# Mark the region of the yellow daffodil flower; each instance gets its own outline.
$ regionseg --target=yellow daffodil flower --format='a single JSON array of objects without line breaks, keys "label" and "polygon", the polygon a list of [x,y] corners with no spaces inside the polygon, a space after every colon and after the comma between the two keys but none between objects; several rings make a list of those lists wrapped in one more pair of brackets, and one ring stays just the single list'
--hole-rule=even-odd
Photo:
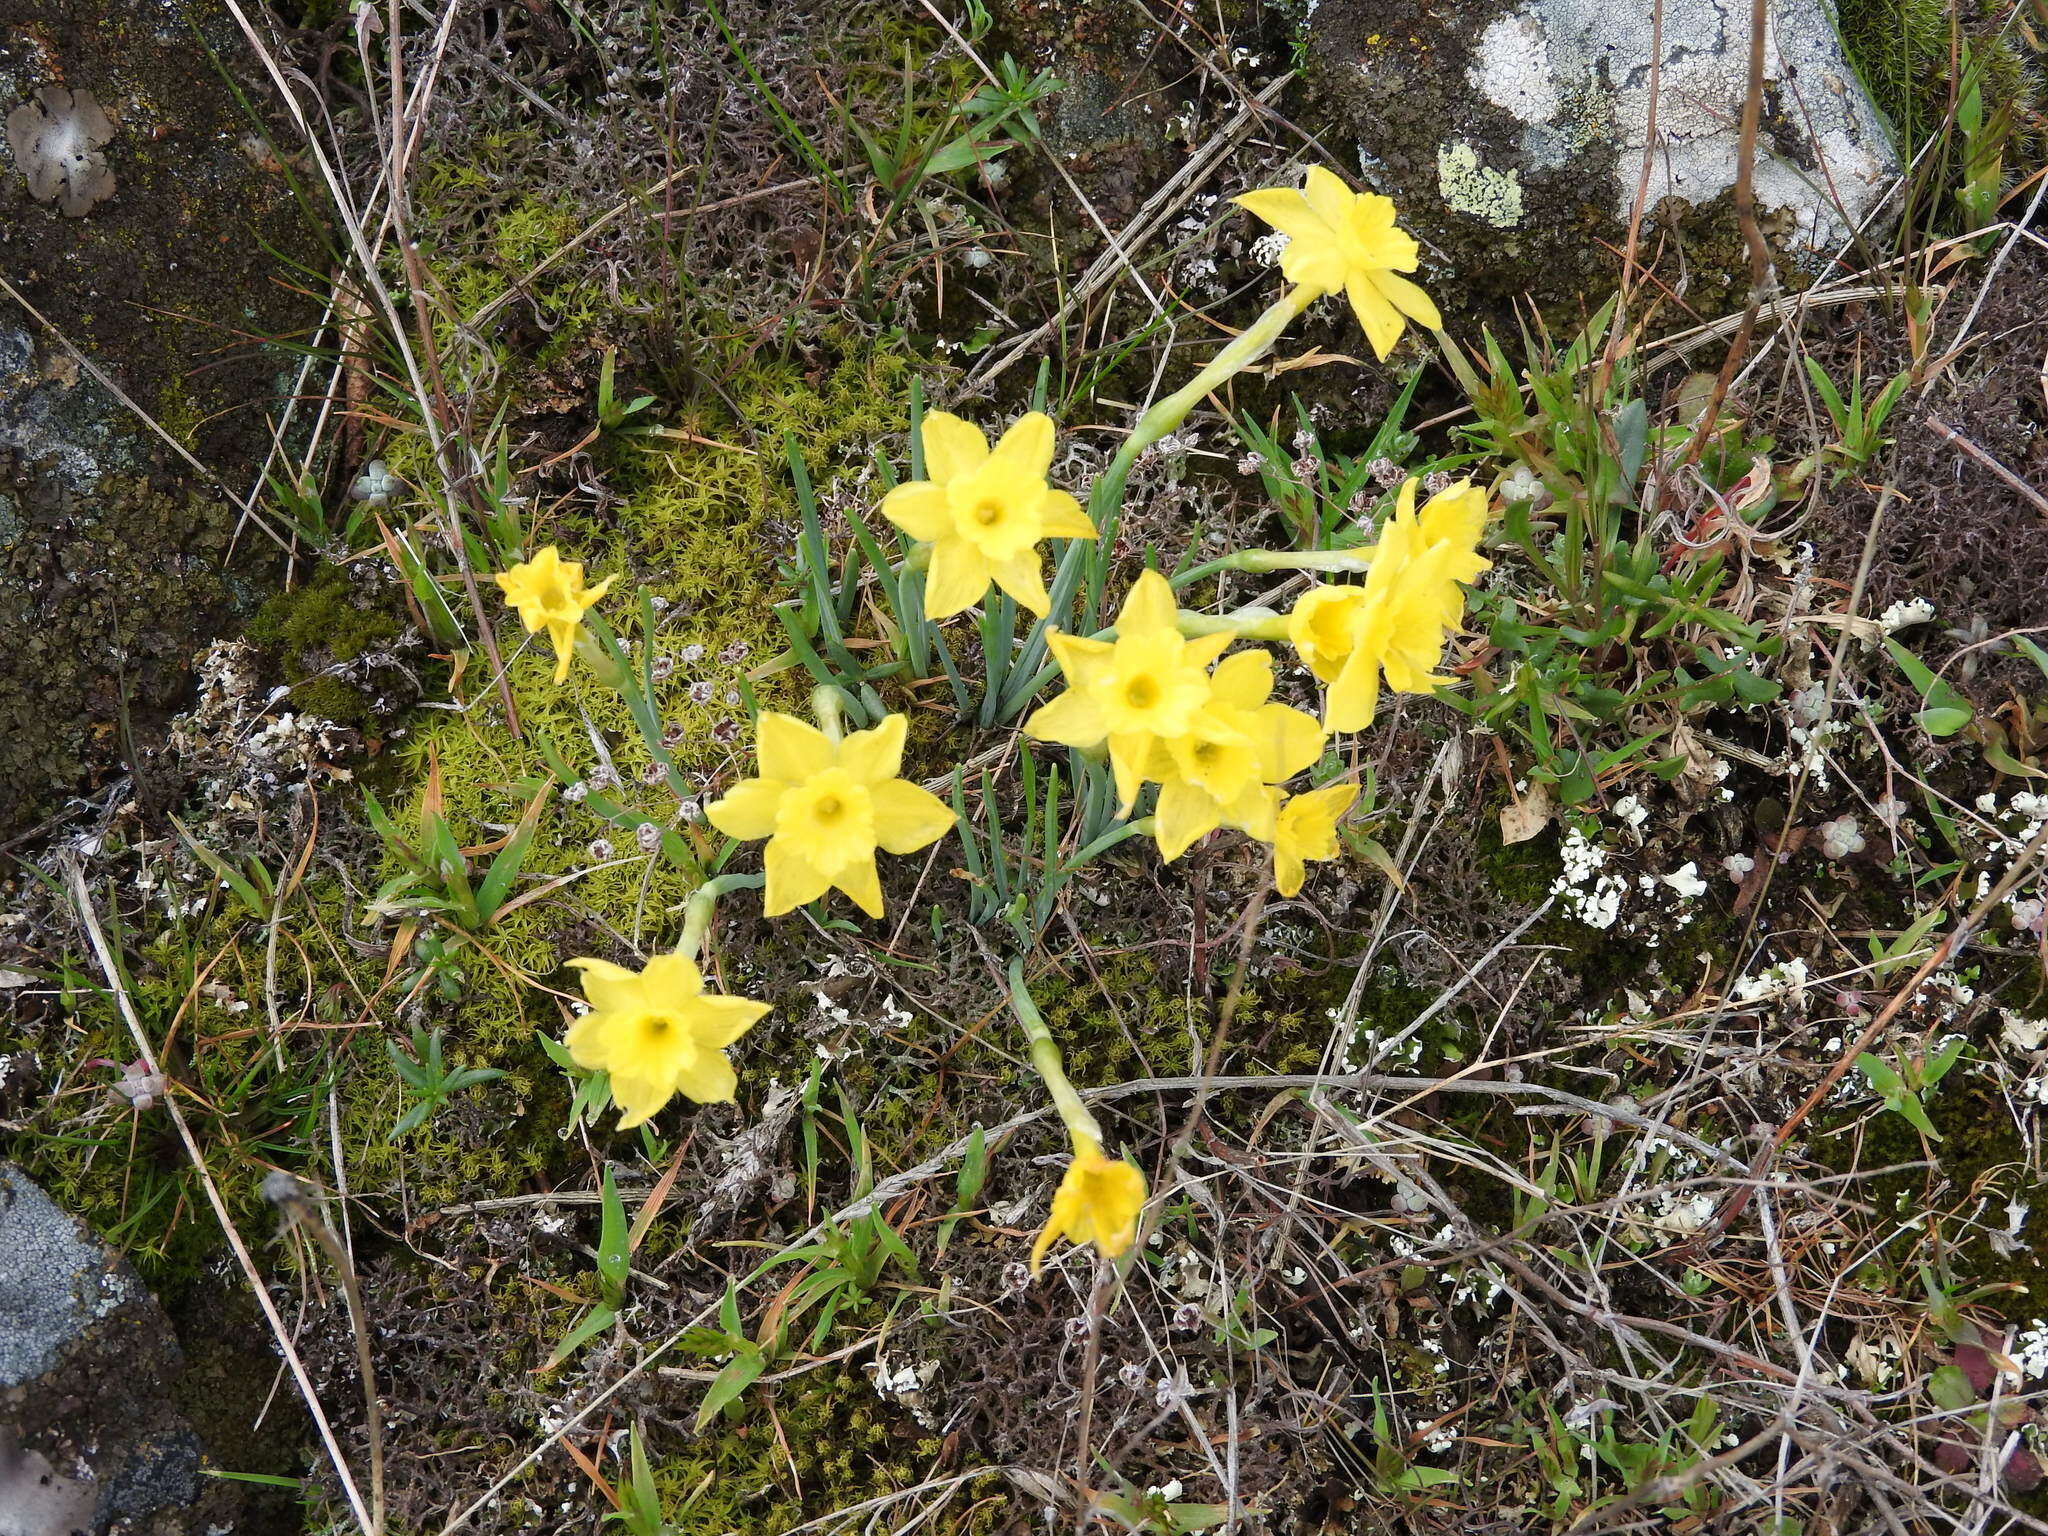
[{"label": "yellow daffodil flower", "polygon": [[1297,601],[1287,620],[1288,637],[1315,677],[1326,685],[1335,681],[1356,644],[1357,634],[1363,618],[1364,589],[1360,586],[1325,584],[1314,587]]},{"label": "yellow daffodil flower", "polygon": [[883,906],[875,860],[877,850],[906,855],[933,843],[954,826],[954,811],[930,792],[898,777],[907,725],[899,714],[836,742],[817,728],[788,715],[765,711],[758,719],[758,777],[737,784],[704,812],[717,829],[739,840],[767,839],[764,913],[771,917],[786,913],[838,887],[870,916],[881,917]]},{"label": "yellow daffodil flower", "polygon": [[1435,676],[1447,633],[1463,614],[1464,594],[1461,585],[1492,564],[1473,548],[1485,524],[1486,495],[1463,481],[1432,497],[1417,516],[1414,479],[1405,483],[1372,557],[1364,584],[1355,588],[1318,588],[1303,597],[1289,616],[1289,635],[1316,676],[1328,684],[1324,726],[1331,731],[1364,730],[1375,718],[1382,671],[1388,686],[1403,692],[1428,692],[1448,680]]},{"label": "yellow daffodil flower", "polygon": [[[1027,735],[1088,751],[1107,743],[1123,813],[1127,814],[1143,782],[1155,743],[1184,735],[1211,695],[1208,668],[1235,638],[1226,633],[1185,640],[1178,630],[1176,602],[1167,580],[1156,571],[1146,571],[1133,588],[1118,618],[1114,642],[1052,633],[1048,641],[1069,683],[1068,691],[1037,710],[1024,725]],[[1230,734],[1220,725],[1211,734],[1220,746]]]},{"label": "yellow daffodil flower", "polygon": [[1269,702],[1273,681],[1271,653],[1261,650],[1238,653],[1218,664],[1211,677],[1211,698],[1183,736],[1155,745],[1147,776],[1161,782],[1154,835],[1162,857],[1171,862],[1203,836],[1224,826],[1238,828],[1261,840],[1271,840],[1281,793],[1275,786],[1305,769],[1320,757],[1326,736],[1313,717],[1287,705]]},{"label": "yellow daffodil flower", "polygon": [[1288,798],[1277,813],[1271,838],[1276,888],[1281,897],[1291,898],[1298,894],[1305,880],[1305,861],[1334,859],[1339,851],[1336,827],[1358,797],[1357,785],[1339,783]]},{"label": "yellow daffodil flower", "polygon": [[1418,265],[1418,243],[1397,225],[1393,201],[1379,194],[1351,192],[1337,175],[1323,167],[1311,167],[1303,189],[1269,188],[1246,193],[1233,200],[1290,238],[1280,257],[1286,279],[1318,294],[1345,293],[1377,357],[1384,361],[1411,319],[1433,330],[1442,328],[1439,308],[1419,286],[1398,274],[1415,271]]},{"label": "yellow daffodil flower", "polygon": [[699,967],[686,956],[671,953],[654,956],[639,974],[602,959],[580,958],[568,962],[583,971],[582,987],[593,1008],[570,1026],[564,1043],[579,1066],[610,1073],[612,1096],[622,1112],[619,1129],[630,1129],[643,1123],[678,1093],[701,1104],[732,1101],[738,1078],[723,1051],[771,1009],[769,1004],[706,993]]},{"label": "yellow daffodil flower", "polygon": [[1076,1245],[1092,1242],[1103,1257],[1114,1259],[1132,1247],[1147,1192],[1143,1174],[1128,1162],[1106,1158],[1098,1142],[1083,1133],[1073,1132],[1074,1155],[1054,1195],[1049,1218],[1034,1242],[1031,1257],[1032,1274],[1038,1273],[1045,1253],[1061,1235]]},{"label": "yellow daffodil flower", "polygon": [[1050,487],[1045,479],[1054,451],[1054,425],[1044,413],[1032,412],[1017,421],[991,450],[979,428],[946,412],[931,412],[922,419],[922,440],[928,480],[908,482],[891,490],[882,501],[882,513],[912,538],[931,546],[924,596],[927,616],[937,621],[957,614],[983,599],[992,581],[1024,607],[1042,618],[1049,612],[1049,597],[1042,579],[1038,542],[1048,538],[1096,538],[1097,530],[1072,494]]},{"label": "yellow daffodil flower", "polygon": [[532,558],[494,576],[507,601],[515,607],[529,635],[547,629],[558,661],[554,680],[558,685],[567,679],[575,642],[584,614],[603,597],[616,576],[609,576],[595,586],[586,588],[582,563],[561,561],[556,547],[550,544]]}]

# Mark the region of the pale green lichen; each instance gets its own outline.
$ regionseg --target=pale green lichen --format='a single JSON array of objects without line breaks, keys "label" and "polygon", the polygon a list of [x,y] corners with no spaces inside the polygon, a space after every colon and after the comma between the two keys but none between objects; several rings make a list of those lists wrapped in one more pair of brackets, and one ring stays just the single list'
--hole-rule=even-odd
[{"label": "pale green lichen", "polygon": [[1504,172],[1485,167],[1474,147],[1463,141],[1451,141],[1440,146],[1438,155],[1439,189],[1445,204],[1454,211],[1478,218],[1502,230],[1517,227],[1523,220],[1523,195],[1520,180],[1513,171]]}]

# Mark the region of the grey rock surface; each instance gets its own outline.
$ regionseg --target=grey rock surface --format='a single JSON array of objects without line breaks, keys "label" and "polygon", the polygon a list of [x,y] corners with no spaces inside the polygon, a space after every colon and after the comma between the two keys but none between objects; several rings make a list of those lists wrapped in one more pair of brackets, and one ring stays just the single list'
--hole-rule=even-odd
[{"label": "grey rock surface", "polygon": [[[1610,290],[1649,151],[1644,247],[1686,251],[1669,271],[1687,284],[1686,303],[1705,315],[1738,306],[1747,295],[1746,265],[1732,210],[1750,53],[1749,0],[1664,0],[1660,46],[1653,49],[1652,6],[1600,0],[1466,0],[1451,6],[1412,0],[1320,0],[1310,11],[1302,52],[1309,124],[1362,183],[1391,195],[1426,246],[1425,277],[1458,298],[1461,286],[1483,306],[1532,294],[1543,304],[1577,303]],[[1829,0],[1770,0],[1755,178],[1760,226],[1784,258],[1815,271],[1862,226],[1879,229],[1900,167],[1886,128],[1841,48]]]},{"label": "grey rock surface", "polygon": [[132,1273],[12,1165],[0,1165],[0,1389],[23,1388],[56,1369],[67,1350],[125,1306],[147,1303],[148,1296]]},{"label": "grey rock surface", "polygon": [[175,1404],[174,1389],[185,1362],[169,1320],[127,1264],[70,1217],[14,1165],[0,1162],[0,1536],[66,1536],[75,1529],[118,1536],[189,1536],[217,1524],[229,1493],[201,1490],[201,1441]]},{"label": "grey rock surface", "polygon": [[[261,338],[307,337],[318,314],[279,256],[318,267],[318,242],[244,102],[265,100],[261,77],[230,14],[214,0],[12,0],[0,5],[0,271],[22,302],[0,292],[0,838],[33,824],[67,792],[130,770],[144,773],[132,796],[151,811],[161,798],[138,763],[188,700],[191,658],[259,603],[278,572],[273,548],[233,503],[255,487],[299,359]],[[202,473],[140,419],[145,412],[208,473]],[[126,731],[135,750],[107,750]]]},{"label": "grey rock surface", "polygon": [[[1612,0],[1527,0],[1481,29],[1466,74],[1471,88],[1521,127],[1502,172],[1551,173],[1568,167],[1589,141],[1603,141],[1617,152],[1604,192],[1616,216],[1626,216],[1637,192],[1649,132],[1656,37],[1650,6],[1613,5]],[[1899,170],[1884,128],[1842,51],[1826,0],[1775,0],[1767,12],[1764,73],[1768,127],[1760,135],[1754,187],[1760,207],[1789,211],[1795,223],[1786,236],[1804,248],[1822,253],[1845,242]],[[1650,168],[1650,201],[1673,195],[1701,204],[1732,188],[1738,176],[1739,130],[1749,69],[1749,6],[1741,0],[1665,0],[1656,87],[1656,150]],[[1439,176],[1446,201],[1457,195],[1452,179]]]}]

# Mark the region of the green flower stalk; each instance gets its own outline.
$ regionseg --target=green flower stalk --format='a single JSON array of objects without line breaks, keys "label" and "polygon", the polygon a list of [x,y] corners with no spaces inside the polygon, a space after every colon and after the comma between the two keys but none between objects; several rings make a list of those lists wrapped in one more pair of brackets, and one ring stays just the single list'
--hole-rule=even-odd
[{"label": "green flower stalk", "polygon": [[1107,1157],[1102,1150],[1103,1133],[1065,1073],[1058,1047],[1025,986],[1022,957],[1012,960],[1008,971],[1013,1006],[1028,1041],[1030,1064],[1045,1083],[1073,1145],[1075,1153],[1053,1197],[1049,1218],[1034,1242],[1031,1260],[1034,1275],[1046,1252],[1061,1235],[1074,1244],[1092,1243],[1103,1257],[1115,1259],[1133,1247],[1147,1191],[1143,1174],[1132,1163]]}]

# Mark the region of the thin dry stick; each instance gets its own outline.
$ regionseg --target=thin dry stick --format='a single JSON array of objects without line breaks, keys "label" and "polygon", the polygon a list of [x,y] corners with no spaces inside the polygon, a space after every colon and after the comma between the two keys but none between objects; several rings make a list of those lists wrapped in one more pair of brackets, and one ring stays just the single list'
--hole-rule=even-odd
[{"label": "thin dry stick", "polygon": [[1750,1182],[1734,1192],[1714,1218],[1701,1229],[1694,1242],[1701,1245],[1723,1235],[1753,1197],[1756,1181],[1763,1178],[1778,1153],[1851,1068],[1857,1057],[1868,1051],[1935,970],[1956,960],[1974,932],[2021,882],[2035,872],[2037,860],[2048,845],[2048,824],[2044,824],[1995,886],[1974,905],[1944,942],[1936,945],[1909,981],[1901,987],[1842,1054],[1803,1102],[1779,1127],[1750,1168]]},{"label": "thin dry stick", "polygon": [[365,1398],[373,1529],[381,1533],[386,1517],[383,1470],[383,1409],[376,1385],[368,1322],[357,1277],[347,1252],[320,1212],[309,1188],[292,1174],[280,1169],[265,1177],[262,1189],[265,1198],[292,1224],[312,1235],[340,1276],[355,1339],[358,1367]]},{"label": "thin dry stick", "polygon": [[1767,0],[1751,0],[1750,46],[1746,92],[1740,123],[1737,173],[1733,193],[1734,209],[1749,252],[1751,285],[1749,301],[1708,400],[1699,417],[1700,428],[1692,435],[1681,469],[1689,468],[1703,453],[1735,376],[1748,351],[1755,325],[1774,275],[1769,250],[1756,219],[1754,175],[1763,93],[1763,66],[1766,36]]},{"label": "thin dry stick", "polygon": [[[309,1411],[356,1520],[368,1536],[382,1536],[381,1525],[367,1509],[291,1335],[227,1209],[174,1092],[167,1092],[162,1099],[222,1230],[248,1280]],[[106,940],[85,882],[82,864],[73,857],[65,862],[73,905],[103,975],[145,1067],[152,1075],[163,1076],[157,1057],[121,977],[120,969]]]},{"label": "thin dry stick", "polygon": [[1966,454],[2035,506],[2038,511],[2048,516],[2048,498],[1976,443],[1932,415],[1926,415],[1924,420],[1941,438]]}]

